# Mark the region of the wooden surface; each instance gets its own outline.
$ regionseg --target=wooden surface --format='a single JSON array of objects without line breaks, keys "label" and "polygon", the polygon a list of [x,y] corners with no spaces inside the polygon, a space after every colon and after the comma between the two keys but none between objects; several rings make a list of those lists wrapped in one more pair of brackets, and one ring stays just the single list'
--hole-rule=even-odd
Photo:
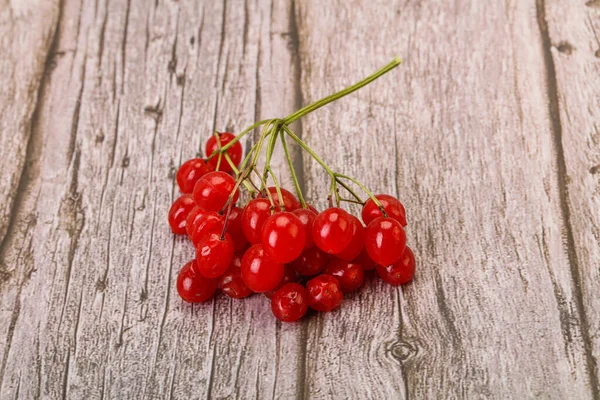
[{"label": "wooden surface", "polygon": [[[316,0],[277,1],[123,0],[0,0],[0,398],[534,398],[600,399],[600,3],[595,0],[458,1]],[[199,152],[207,135],[215,129],[240,131],[258,119],[284,116],[373,72],[399,53],[406,63],[368,87],[299,121],[294,128],[336,170],[358,177],[375,191],[398,195],[409,212],[408,240],[419,262],[415,282],[396,290],[373,278],[338,311],[290,325],[276,323],[262,295],[236,302],[222,296],[202,306],[183,304],[173,287],[178,270],[194,253],[189,243],[170,234],[165,215],[178,190],[173,180],[177,165]],[[295,149],[295,163],[304,169],[302,182],[310,200],[321,208],[326,205],[327,178],[315,162]],[[283,167],[279,177],[290,186]]]}]

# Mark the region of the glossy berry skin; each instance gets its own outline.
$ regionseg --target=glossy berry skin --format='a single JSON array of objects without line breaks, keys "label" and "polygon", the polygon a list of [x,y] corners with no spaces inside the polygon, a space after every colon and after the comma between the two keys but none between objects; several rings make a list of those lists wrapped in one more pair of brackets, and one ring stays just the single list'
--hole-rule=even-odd
[{"label": "glossy berry skin", "polygon": [[363,267],[364,271],[370,271],[375,269],[376,265],[376,264],[369,256],[366,250],[364,249],[363,249],[356,259],[355,257],[354,262],[359,264]]},{"label": "glossy berry skin", "polygon": [[297,216],[290,212],[280,212],[269,217],[265,222],[262,229],[262,242],[263,248],[276,262],[284,264],[292,261],[297,258],[302,253],[306,239],[306,231],[303,224]]},{"label": "glossy berry skin", "polygon": [[179,188],[182,193],[191,194],[197,181],[203,176],[215,170],[207,164],[205,160],[198,158],[193,158],[182,164],[177,173],[176,178]]},{"label": "glossy berry skin", "polygon": [[241,218],[241,224],[244,235],[251,244],[256,244],[261,242],[262,238],[262,230],[264,223],[271,214],[271,205],[268,199],[262,198],[257,198],[250,201],[243,210]]},{"label": "glossy berry skin", "polygon": [[197,206],[195,206],[189,213],[186,219],[186,232],[189,238],[191,239],[194,229],[194,227],[197,222],[205,211],[201,208]]},{"label": "glossy berry skin", "polygon": [[[235,251],[238,252],[245,248],[247,244],[247,241],[243,233],[242,226],[242,217],[243,209],[234,205],[231,209],[228,215],[228,221],[226,230],[230,235],[234,242]],[[227,210],[224,214],[227,215]]]},{"label": "glossy berry skin", "polygon": [[341,289],[343,293],[348,293],[356,290],[364,284],[364,269],[360,264],[350,261],[350,262],[335,258],[330,261],[323,273],[335,277],[338,281]]},{"label": "glossy berry skin", "polygon": [[315,245],[314,241],[312,237],[312,229],[313,223],[317,216],[316,212],[308,208],[299,208],[291,212],[297,216],[302,223],[305,229],[306,233],[306,238],[304,246],[304,249],[313,248]]},{"label": "glossy berry skin", "polygon": [[203,238],[207,235],[212,233],[216,233],[221,234],[223,230],[225,218],[216,212],[212,211],[206,211],[198,218],[193,228],[191,238],[193,245],[198,245]]},{"label": "glossy berry skin", "polygon": [[241,258],[238,256],[234,256],[232,263],[223,275],[219,279],[219,285],[223,293],[231,298],[240,299],[250,296],[253,292],[245,284],[241,276]]},{"label": "glossy berry skin", "polygon": [[[281,193],[285,210],[289,212],[297,209],[301,207],[301,204],[295,196],[290,192],[284,188],[280,188]],[[268,189],[273,199],[273,201],[276,207],[280,208],[280,203],[277,191],[275,187],[269,187]]]},{"label": "glossy berry skin", "polygon": [[[377,198],[384,208],[389,217],[396,220],[404,227],[407,225],[406,212],[404,207],[399,200],[392,196],[385,194],[378,194],[374,196]],[[369,198],[366,202],[362,210],[362,218],[364,223],[368,225],[375,219],[383,216],[379,208],[372,199]]]},{"label": "glossy berry skin", "polygon": [[352,234],[353,228],[352,221],[349,214],[344,210],[340,208],[329,208],[318,214],[313,223],[312,236],[316,246],[325,252],[331,254],[337,254],[343,251],[352,239]]},{"label": "glossy berry skin", "polygon": [[196,260],[193,260],[184,265],[178,274],[176,287],[179,295],[184,301],[194,303],[208,301],[214,294],[218,285],[218,279],[210,279],[203,276],[198,272],[197,267]]},{"label": "glossy berry skin", "polygon": [[303,251],[299,257],[290,264],[298,274],[305,276],[313,276],[319,274],[325,268],[329,261],[329,256],[317,247],[314,247]]},{"label": "glossy berry skin", "polygon": [[194,199],[189,194],[184,194],[175,200],[171,207],[168,214],[168,221],[172,231],[175,234],[186,234],[186,221],[187,217],[192,210],[195,206]]},{"label": "glossy berry skin", "polygon": [[[235,179],[226,173],[218,171],[216,172],[210,172],[199,179],[194,188],[193,196],[198,206],[208,211],[218,211],[222,210],[235,186]],[[236,202],[239,196],[239,192],[237,189],[233,198],[233,205]]]},{"label": "glossy berry skin", "polygon": [[242,278],[247,287],[256,292],[260,293],[269,291],[275,288],[279,284],[283,277],[284,273],[284,265],[276,262],[264,251],[261,244],[256,244],[249,248],[243,256],[241,267]]},{"label": "glossy berry skin", "polygon": [[379,265],[389,265],[394,263],[399,260],[403,253],[406,245],[406,236],[404,230],[398,221],[388,217],[380,217],[372,221],[368,226],[365,233],[365,249],[367,250],[369,257]]},{"label": "glossy berry skin", "polygon": [[336,255],[336,257],[346,261],[350,261],[356,258],[360,254],[364,247],[364,241],[365,229],[360,220],[356,217],[350,214],[350,218],[352,222],[352,238],[350,242],[343,251]]},{"label": "glossy berry skin", "polygon": [[322,274],[308,281],[306,285],[308,293],[308,303],[309,307],[317,311],[328,312],[338,307],[343,302],[343,295],[338,280],[330,275]]},{"label": "glossy berry skin", "polygon": [[284,268],[284,275],[279,284],[272,290],[264,293],[265,297],[271,299],[274,293],[280,288],[284,285],[288,283],[293,283],[298,281],[298,276],[294,268],[290,264],[286,264]]},{"label": "glossy berry skin", "polygon": [[396,263],[386,266],[377,265],[376,267],[378,275],[387,283],[394,286],[405,284],[412,280],[414,276],[416,264],[415,258],[413,253],[409,247],[406,247],[402,257]]},{"label": "glossy berry skin", "polygon": [[276,318],[285,322],[293,322],[298,320],[304,316],[308,309],[308,292],[302,285],[295,283],[288,283],[276,291],[271,300],[271,309]]},{"label": "glossy berry skin", "polygon": [[[234,164],[238,167],[242,158],[243,151],[241,143],[237,142],[226,151]],[[215,135],[212,135],[208,140],[205,147],[205,152],[207,157],[211,155],[216,150],[219,148],[219,144]],[[223,147],[234,139],[236,137],[232,133],[226,132],[218,133],[221,147]],[[222,157],[219,169],[224,172],[232,172],[232,168],[224,157]],[[218,154],[209,159],[208,163],[214,170],[218,162]]]},{"label": "glossy berry skin", "polygon": [[208,278],[216,278],[224,274],[229,267],[233,259],[234,253],[234,246],[231,238],[227,233],[222,240],[219,233],[211,233],[204,237],[198,244],[196,248],[198,271],[204,276]]}]

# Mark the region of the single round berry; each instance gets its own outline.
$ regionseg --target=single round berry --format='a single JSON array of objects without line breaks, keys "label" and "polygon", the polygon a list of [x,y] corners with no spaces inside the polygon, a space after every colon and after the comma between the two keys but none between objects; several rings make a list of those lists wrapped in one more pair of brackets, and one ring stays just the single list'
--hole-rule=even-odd
[{"label": "single round berry", "polygon": [[216,212],[212,211],[205,211],[197,220],[193,228],[191,238],[193,244],[198,245],[203,238],[208,235],[214,233],[221,234],[223,230],[224,226],[225,218],[221,215]]},{"label": "single round berry", "polygon": [[[238,252],[245,248],[247,244],[247,241],[243,233],[242,226],[242,217],[243,209],[234,205],[231,209],[228,215],[228,220],[226,229],[232,238],[234,242],[235,251]],[[227,212],[224,213],[227,215]]]},{"label": "single round berry", "polygon": [[223,293],[232,298],[241,299],[250,296],[253,292],[245,284],[241,276],[241,258],[238,256],[234,256],[231,264],[224,274],[219,279],[219,285]]},{"label": "single round berry", "polygon": [[297,216],[302,223],[305,229],[306,233],[306,240],[304,245],[304,249],[313,248],[315,245],[314,241],[312,237],[312,229],[313,223],[317,216],[316,212],[308,208],[299,208],[291,212]]},{"label": "single round berry", "polygon": [[309,307],[317,311],[326,312],[333,310],[341,304],[343,300],[343,295],[338,280],[330,275],[322,274],[308,281],[306,285],[308,293],[308,303]]},{"label": "single round berry", "polygon": [[215,170],[207,164],[205,160],[198,158],[193,158],[182,164],[177,173],[176,178],[179,188],[182,193],[191,194],[197,181],[203,176],[208,173]]},{"label": "single round berry", "polygon": [[282,279],[284,272],[284,265],[276,262],[264,251],[261,244],[256,244],[249,248],[243,256],[241,268],[242,278],[247,287],[255,292],[262,293],[274,289]]},{"label": "single round berry", "polygon": [[278,285],[272,290],[264,292],[265,297],[271,299],[274,293],[285,284],[289,283],[298,282],[298,276],[294,268],[290,264],[286,264],[284,268],[284,273],[283,277]]},{"label": "single round berry", "polygon": [[365,233],[365,249],[367,250],[369,257],[379,265],[389,265],[394,263],[400,259],[404,251],[406,243],[406,236],[404,230],[397,220],[387,217],[379,217],[372,221],[368,226]]},{"label": "single round berry", "polygon": [[317,247],[312,247],[312,248],[304,250],[299,257],[290,264],[298,274],[305,276],[313,276],[319,274],[325,268],[329,261],[329,256]]},{"label": "single round berry", "polygon": [[[407,225],[406,212],[404,207],[399,200],[392,196],[385,194],[377,194],[375,196],[379,201],[390,218],[397,220],[404,228]],[[382,212],[372,199],[370,197],[366,202],[362,210],[362,218],[364,223],[368,225],[375,219],[383,216]]]},{"label": "single round berry", "polygon": [[194,231],[194,227],[197,222],[205,211],[201,208],[197,206],[195,206],[189,213],[186,219],[186,232],[190,240]]},{"label": "single round berry", "polygon": [[262,242],[263,248],[276,262],[284,264],[292,261],[297,258],[302,253],[306,239],[306,231],[303,224],[297,216],[290,212],[280,212],[269,217],[265,222],[262,229]]},{"label": "single round berry", "polygon": [[346,248],[352,239],[352,234],[353,228],[352,221],[349,214],[344,210],[340,208],[329,208],[317,215],[313,223],[312,234],[313,239],[317,247],[330,254],[338,254]]},{"label": "single round berry", "polygon": [[350,215],[352,223],[352,238],[350,242],[343,251],[335,256],[343,260],[350,261],[356,258],[360,254],[364,247],[364,241],[365,229],[360,221],[356,216]]},{"label": "single round berry", "polygon": [[196,247],[198,271],[204,276],[208,278],[216,278],[224,274],[233,260],[234,252],[234,248],[232,239],[227,233],[222,239],[219,233],[211,233],[203,238]]},{"label": "single round berry", "polygon": [[376,265],[376,264],[370,257],[365,249],[363,249],[356,259],[352,261],[359,264],[363,267],[364,271],[370,271],[375,269]]},{"label": "single round berry", "polygon": [[[199,179],[194,188],[193,196],[198,206],[209,211],[221,211],[227,202],[230,195],[233,191],[235,187],[235,182],[234,178],[224,172],[218,171],[216,172],[210,172]],[[238,200],[239,192],[237,189],[233,197],[233,205]]]},{"label": "single round berry", "polygon": [[386,266],[377,265],[376,267],[378,275],[387,283],[395,286],[407,283],[413,279],[415,271],[416,263],[414,255],[410,248],[406,247],[402,257],[396,263]]},{"label": "single round berry", "polygon": [[[280,188],[284,206],[286,211],[290,212],[295,210],[301,207],[301,204],[293,194],[284,188]],[[279,198],[276,187],[269,187],[268,189],[273,199],[273,201],[276,207],[280,208],[280,203]]]},{"label": "single round berry", "polygon": [[295,283],[288,283],[276,291],[271,300],[271,309],[276,318],[285,322],[293,322],[298,320],[304,316],[308,309],[308,294],[306,289],[302,285]]},{"label": "single round berry", "polygon": [[268,199],[262,198],[257,198],[250,201],[243,210],[241,218],[241,224],[244,235],[251,244],[256,244],[261,242],[262,238],[262,230],[264,223],[271,214],[271,205]]},{"label": "single round berry", "polygon": [[218,280],[204,277],[198,272],[197,267],[196,260],[193,260],[184,265],[178,274],[176,287],[179,295],[184,301],[194,303],[199,302],[203,302],[211,298],[214,294],[218,285]]},{"label": "single round berry", "polygon": [[[222,148],[223,147],[232,141],[236,137],[232,133],[226,132],[218,133],[219,140],[217,142],[217,137],[213,134],[207,141],[205,148],[205,152],[207,157],[211,155],[215,151],[219,149],[219,141]],[[223,154],[228,154],[234,165],[238,167],[242,158],[243,150],[239,140]],[[220,163],[219,170],[225,172],[232,172],[233,170],[223,155]],[[218,153],[207,162],[214,170],[218,162]]]},{"label": "single round berry", "polygon": [[175,234],[186,234],[186,221],[187,217],[191,211],[195,206],[194,199],[189,194],[184,194],[175,200],[170,209],[168,215],[168,221],[172,231]]},{"label": "single round berry", "polygon": [[364,269],[360,264],[339,259],[333,258],[325,269],[323,273],[333,276],[338,280],[341,289],[343,293],[348,293],[358,289],[364,282]]}]

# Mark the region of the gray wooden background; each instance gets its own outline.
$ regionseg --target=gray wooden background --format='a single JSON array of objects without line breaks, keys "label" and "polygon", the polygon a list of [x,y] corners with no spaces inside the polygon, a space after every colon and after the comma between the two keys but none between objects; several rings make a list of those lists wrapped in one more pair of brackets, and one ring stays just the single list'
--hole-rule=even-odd
[{"label": "gray wooden background", "polygon": [[[600,398],[600,0],[437,1],[431,0],[245,0],[0,0],[0,398],[377,398]],[[408,239],[419,261],[415,283],[396,289],[373,280],[335,312],[291,325],[276,323],[262,295],[238,302],[221,296],[205,305],[184,305],[173,288],[178,270],[194,253],[189,243],[170,234],[165,215],[177,192],[173,179],[178,164],[195,155],[213,129],[239,131],[259,119],[284,116],[304,105],[365,77],[399,54],[406,63],[374,84],[301,120],[294,129],[336,169],[365,181],[374,190],[399,196],[409,212]],[[303,185],[313,203],[323,208],[329,183],[317,164],[295,149],[295,161],[304,168]]]}]

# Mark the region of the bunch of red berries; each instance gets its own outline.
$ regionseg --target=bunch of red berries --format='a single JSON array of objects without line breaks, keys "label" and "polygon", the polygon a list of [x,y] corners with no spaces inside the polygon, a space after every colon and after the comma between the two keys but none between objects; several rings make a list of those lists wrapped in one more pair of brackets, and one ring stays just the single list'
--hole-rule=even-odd
[{"label": "bunch of red berries", "polygon": [[[343,91],[312,104],[285,118],[260,121],[236,136],[230,133],[215,133],[206,144],[206,159],[195,158],[184,162],[177,174],[177,183],[183,195],[174,202],[169,212],[169,223],[174,234],[187,234],[196,249],[196,259],[187,263],[178,274],[177,289],[182,299],[189,302],[202,302],[212,298],[218,288],[229,297],[239,299],[261,292],[271,300],[272,313],[280,320],[290,322],[300,319],[309,308],[324,312],[331,311],[341,304],[344,294],[358,289],[363,284],[366,271],[375,269],[383,280],[393,285],[400,285],[411,281],[415,271],[415,257],[406,244],[406,212],[400,201],[389,195],[373,195],[364,185],[352,178],[333,171],[287,126],[298,118],[365,85],[398,65],[400,60],[396,59],[380,71]],[[321,212],[306,203],[295,175],[287,144],[288,136],[315,158],[328,173],[332,181],[329,197],[330,207]],[[282,142],[298,197],[280,186],[269,165],[277,141]],[[245,134],[264,124],[260,138],[242,162],[243,151],[239,141]],[[345,201],[362,205],[362,221],[339,206]],[[236,205],[241,184],[248,189],[250,199],[243,208]],[[266,163],[262,174],[258,172],[257,159],[266,141]],[[362,189],[370,198],[364,203],[348,183],[353,183]],[[354,198],[342,198],[340,187]],[[270,177],[274,186],[266,184]],[[254,182],[253,173],[259,182]]]}]

